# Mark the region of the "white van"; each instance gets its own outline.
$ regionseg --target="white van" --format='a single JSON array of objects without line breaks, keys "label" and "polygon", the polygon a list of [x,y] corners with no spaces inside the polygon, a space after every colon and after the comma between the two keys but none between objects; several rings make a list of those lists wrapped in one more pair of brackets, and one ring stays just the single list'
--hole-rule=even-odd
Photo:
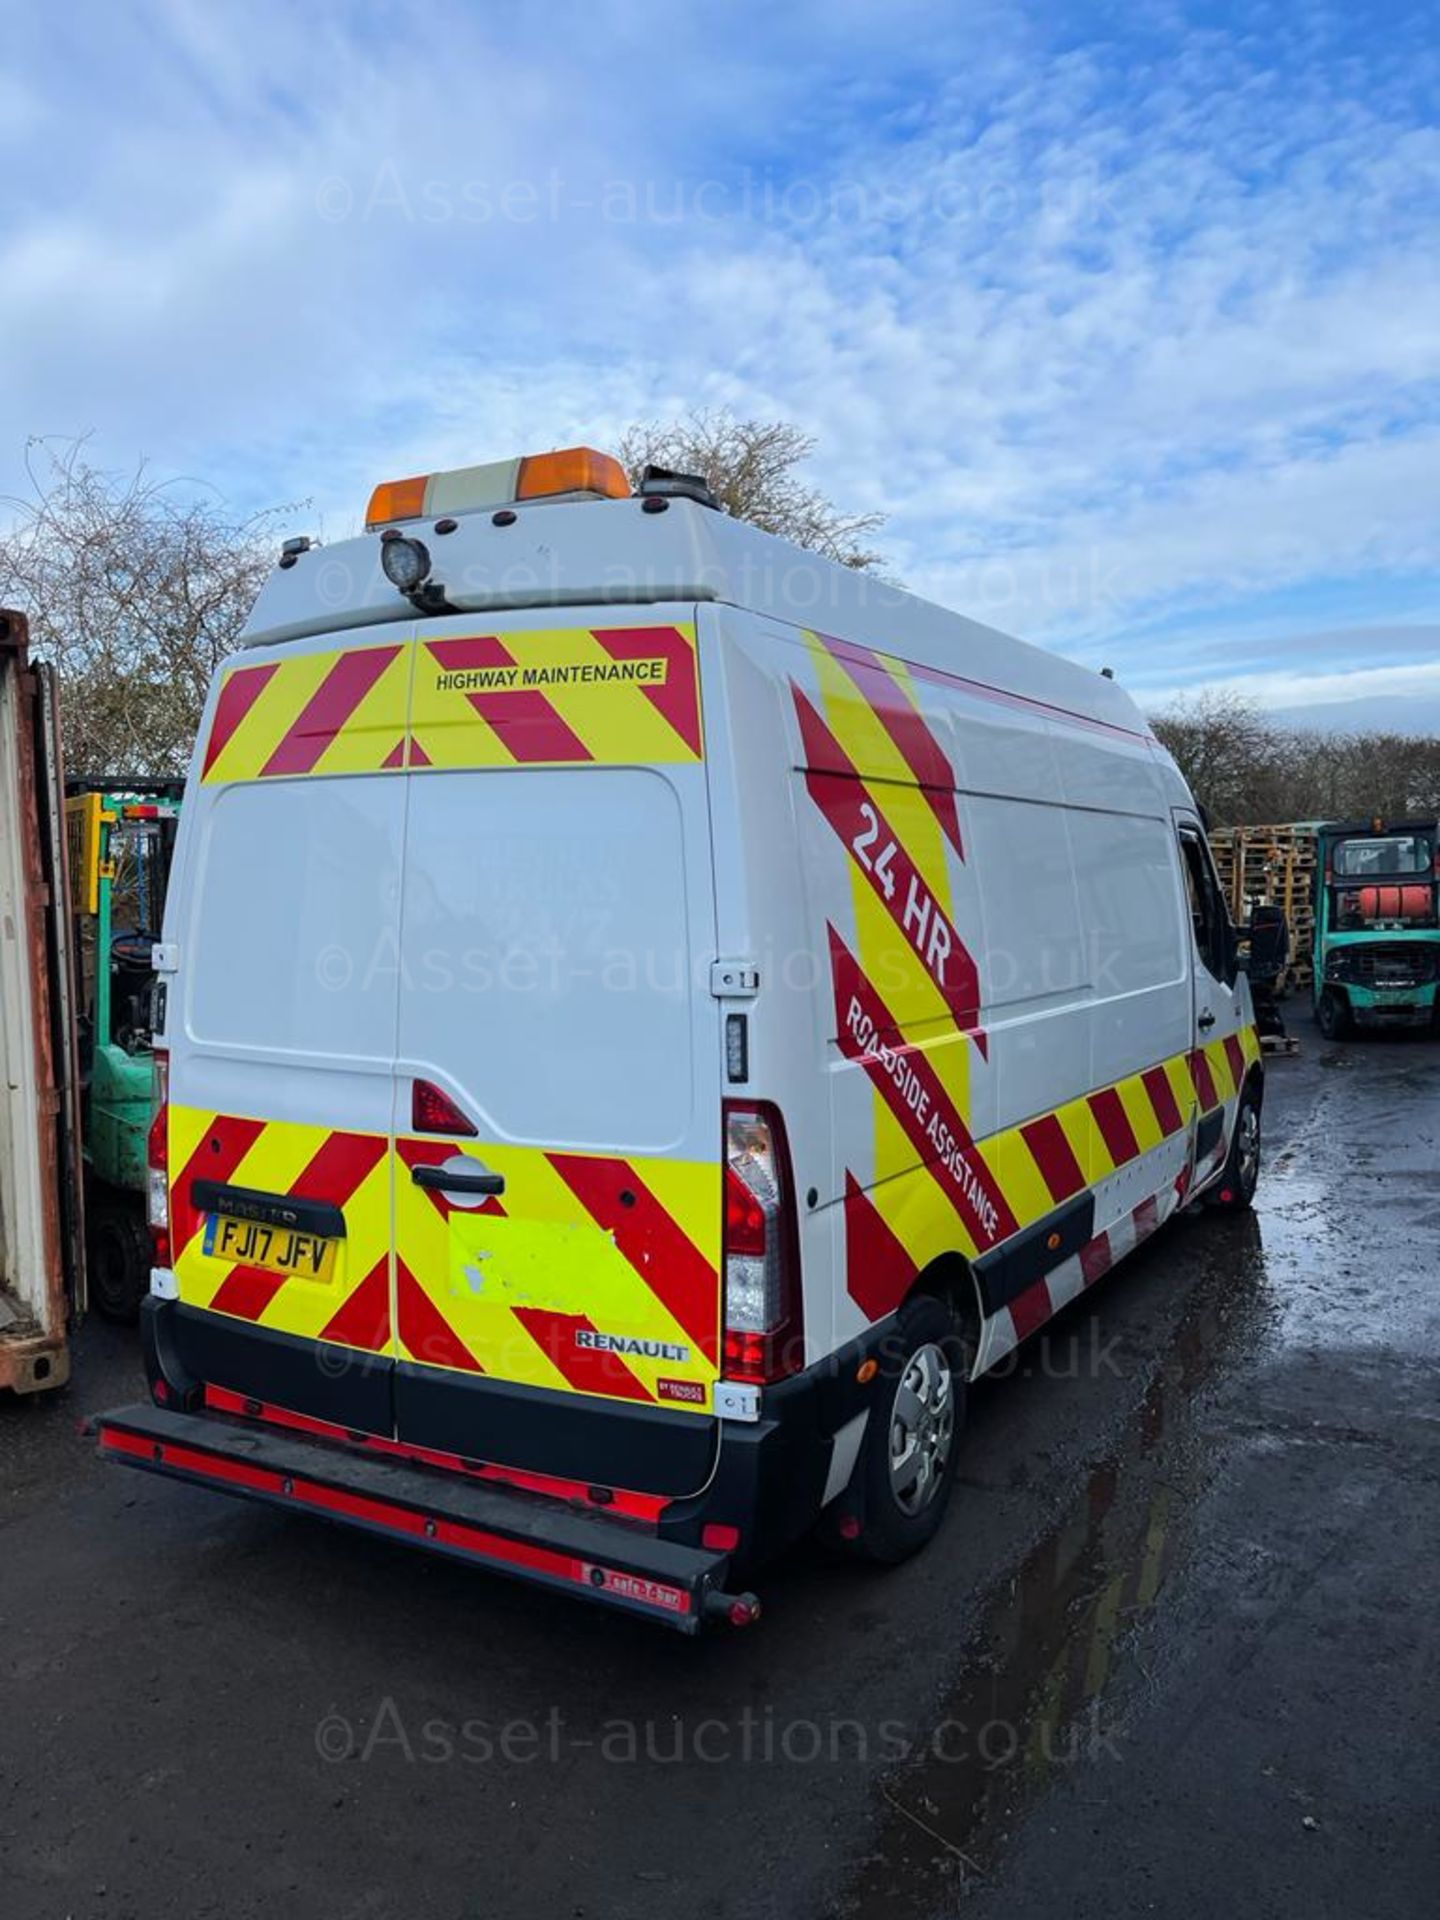
[{"label": "white van", "polygon": [[154,1403],[103,1420],[102,1450],[132,1464],[340,1518],[680,1626],[754,1617],[749,1571],[814,1526],[884,1562],[912,1553],[939,1525],[955,1472],[966,1387],[1186,1203],[1249,1204],[1258,1171],[1262,1071],[1250,1000],[1195,803],[1130,699],[1115,683],[715,512],[698,482],[654,474],[634,497],[614,460],[581,449],[379,487],[364,536],[326,549],[290,542],[210,694],[187,790],[158,965],[168,1080],[151,1147],[156,1263],[145,1322]]}]

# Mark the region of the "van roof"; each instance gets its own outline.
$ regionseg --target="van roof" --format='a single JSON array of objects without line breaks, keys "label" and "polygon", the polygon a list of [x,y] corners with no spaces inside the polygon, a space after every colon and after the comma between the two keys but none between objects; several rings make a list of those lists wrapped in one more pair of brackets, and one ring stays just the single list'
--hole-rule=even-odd
[{"label": "van roof", "polygon": [[[527,608],[711,601],[735,606],[788,624],[832,634],[952,674],[962,674],[1096,721],[1147,735],[1150,727],[1123,687],[1091,670],[732,518],[684,498],[672,498],[657,512],[654,500],[624,499],[554,501],[519,507],[507,524],[497,525],[488,511],[459,516],[440,534],[428,520],[409,523],[403,531],[427,544],[448,611],[485,613]],[[242,646],[260,647],[356,626],[416,619],[416,610],[380,570],[381,541],[374,532],[335,545],[288,552],[263,586],[241,637]]]}]

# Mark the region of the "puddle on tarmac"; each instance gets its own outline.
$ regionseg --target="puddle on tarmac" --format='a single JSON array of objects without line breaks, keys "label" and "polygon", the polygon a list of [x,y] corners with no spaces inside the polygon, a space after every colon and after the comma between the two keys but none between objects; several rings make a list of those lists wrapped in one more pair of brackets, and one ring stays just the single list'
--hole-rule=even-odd
[{"label": "puddle on tarmac", "polygon": [[[1398,1055],[1360,1091],[1347,1074],[1334,1077],[1269,1167],[1255,1215],[1169,1228],[1139,1260],[1198,1259],[1201,1268],[1151,1385],[1104,1461],[1090,1472],[1075,1502],[990,1601],[920,1757],[885,1783],[878,1830],[837,1909],[851,1920],[935,1911],[989,1878],[1007,1841],[1046,1786],[1072,1764],[1118,1765],[1124,1751],[1120,1717],[1131,1686],[1149,1682],[1134,1641],[1171,1575],[1189,1555],[1197,1498],[1220,1462],[1196,1415],[1206,1385],[1222,1376],[1339,1344],[1409,1346],[1422,1315],[1435,1313],[1431,1288],[1420,1285],[1433,1259],[1437,1182],[1435,1129],[1409,1082],[1435,1062]],[[1357,1245],[1357,1212],[1365,1219],[1363,1245]],[[1195,1232],[1187,1246],[1171,1236]]]},{"label": "puddle on tarmac", "polygon": [[1435,1070],[1433,1050],[1426,1057],[1394,1055],[1368,1067],[1363,1092],[1334,1083],[1317,1101],[1305,1123],[1269,1164],[1258,1205],[1263,1247],[1262,1278],[1270,1309],[1269,1334],[1275,1346],[1293,1349],[1412,1348],[1427,1336],[1436,1312],[1432,1275],[1440,1210],[1440,1152],[1429,1094]]},{"label": "puddle on tarmac", "polygon": [[[992,1599],[960,1665],[961,1680],[943,1703],[920,1758],[884,1785],[881,1818],[872,1851],[859,1865],[838,1910],[852,1920],[902,1912],[929,1913],[987,1878],[1011,1832],[1056,1773],[1074,1764],[1120,1764],[1125,1750],[1119,1727],[1108,1722],[1108,1693],[1124,1668],[1138,1668],[1126,1645],[1150,1612],[1188,1541],[1187,1521],[1207,1473],[1207,1458],[1192,1421],[1195,1398],[1209,1380],[1255,1347],[1268,1316],[1260,1226],[1249,1217],[1224,1224],[1159,1370],[1107,1458],[1089,1473],[1079,1497]],[[1164,1259],[1163,1239],[1148,1257]]]}]

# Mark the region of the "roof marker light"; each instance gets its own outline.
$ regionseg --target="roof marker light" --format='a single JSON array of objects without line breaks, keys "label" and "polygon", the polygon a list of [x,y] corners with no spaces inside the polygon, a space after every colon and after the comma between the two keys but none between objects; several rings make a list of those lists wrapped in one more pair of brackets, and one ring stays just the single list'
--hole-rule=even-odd
[{"label": "roof marker light", "polygon": [[627,498],[631,492],[623,467],[614,456],[582,447],[525,457],[520,460],[516,499],[534,499],[572,493],[589,493],[611,498]]},{"label": "roof marker light", "polygon": [[373,490],[366,517],[367,530],[387,523],[422,517],[425,511],[425,499],[430,477],[423,475],[380,484]]},{"label": "roof marker light", "polygon": [[631,493],[624,469],[614,456],[578,447],[381,483],[372,493],[366,517],[366,531],[424,517],[489,510],[518,502],[582,498],[626,498]]}]

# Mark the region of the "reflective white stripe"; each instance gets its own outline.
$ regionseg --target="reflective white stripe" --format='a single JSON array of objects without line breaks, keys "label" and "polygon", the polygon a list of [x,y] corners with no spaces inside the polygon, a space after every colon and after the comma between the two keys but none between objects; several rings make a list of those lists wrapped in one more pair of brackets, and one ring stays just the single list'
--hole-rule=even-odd
[{"label": "reflective white stripe", "polygon": [[1047,1285],[1052,1305],[1052,1310],[1056,1312],[1084,1290],[1084,1274],[1080,1258],[1077,1254],[1071,1256],[1047,1276]]}]

